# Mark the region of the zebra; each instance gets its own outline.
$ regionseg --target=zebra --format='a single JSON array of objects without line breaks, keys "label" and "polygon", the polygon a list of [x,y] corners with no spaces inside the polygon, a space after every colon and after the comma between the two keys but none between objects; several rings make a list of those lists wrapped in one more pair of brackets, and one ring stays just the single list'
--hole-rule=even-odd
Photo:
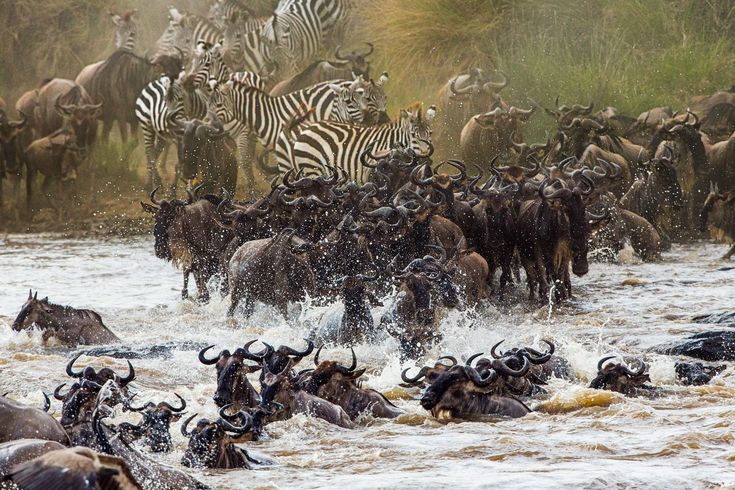
[{"label": "zebra", "polygon": [[322,175],[328,167],[340,167],[354,182],[363,183],[367,176],[360,159],[361,155],[367,150],[371,153],[385,154],[394,144],[412,148],[415,152],[425,152],[431,141],[431,125],[436,113],[436,107],[432,105],[423,116],[420,104],[415,104],[410,107],[402,110],[398,121],[377,126],[365,127],[328,121],[321,121],[310,124],[293,140],[288,159],[284,159],[282,154],[277,154],[279,172],[283,175],[290,170],[302,172],[306,175]]},{"label": "zebra", "polygon": [[197,15],[179,12],[175,7],[169,7],[169,24],[156,43],[156,54],[162,54],[175,55],[182,52],[184,58],[188,59],[199,42],[214,44],[223,40],[223,32],[217,25],[205,18]]},{"label": "zebra", "polygon": [[247,6],[240,0],[216,0],[210,8],[206,18],[223,28],[227,19],[231,19],[236,16],[241,20],[249,21],[274,10],[274,2],[267,0],[249,1]]},{"label": "zebra", "polygon": [[111,13],[112,20],[116,27],[115,38],[116,49],[126,50],[132,52],[135,50],[138,32],[136,23],[134,17],[137,12],[137,8],[121,15]]},{"label": "zebra", "polygon": [[254,71],[262,69],[267,64],[265,58],[260,36],[260,32],[268,17],[252,17],[244,20],[235,12],[231,17],[225,18],[223,25],[223,54],[228,65],[232,68],[238,70],[247,68]]},{"label": "zebra", "polygon": [[274,148],[284,128],[291,124],[292,120],[308,112],[312,113],[309,118],[316,121],[336,118],[349,113],[360,122],[363,116],[363,107],[358,105],[348,110],[335,110],[335,104],[338,100],[338,89],[344,87],[356,90],[360,83],[365,83],[360,79],[350,81],[323,82],[289,94],[273,97],[259,89],[230,81],[224,84],[218,92],[218,113],[222,114],[223,120],[235,119],[249,126],[254,132],[263,146],[267,148]]},{"label": "zebra", "polygon": [[[181,78],[172,82],[171,77],[165,75],[150,83],[142,90],[135,104],[135,114],[140,124],[144,139],[144,146],[147,160],[148,180],[149,187],[153,189],[161,184],[161,178],[157,168],[157,160],[161,154],[176,137],[180,119],[187,117],[194,117],[203,118],[206,114],[208,101],[202,92],[198,90],[188,91],[182,87]],[[171,191],[175,194],[179,170],[177,164],[176,169],[176,177]]]}]

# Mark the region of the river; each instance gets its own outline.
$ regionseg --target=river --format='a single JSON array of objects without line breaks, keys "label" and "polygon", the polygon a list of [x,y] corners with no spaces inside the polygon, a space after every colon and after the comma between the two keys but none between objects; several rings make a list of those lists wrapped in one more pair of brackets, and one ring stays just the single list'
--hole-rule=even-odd
[{"label": "river", "polygon": [[[431,351],[428,360],[449,353],[462,357],[485,350],[502,338],[507,346],[531,345],[543,349],[542,337],[555,341],[558,353],[570,360],[579,379],[575,382],[551,380],[548,397],[532,402],[535,412],[521,419],[440,424],[419,406],[419,390],[399,388],[401,369],[394,340],[355,347],[360,365],[368,367],[365,384],[382,391],[407,413],[392,421],[364,419],[356,430],[343,429],[303,416],[266,426],[267,438],[246,448],[276,459],[276,465],[250,471],[193,471],[194,476],[217,488],[486,488],[491,486],[593,488],[694,488],[735,485],[735,402],[735,378],[732,367],[705,387],[686,387],[676,384],[673,357],[651,353],[650,347],[714,327],[692,323],[692,315],[732,309],[735,271],[722,268],[723,246],[704,242],[676,246],[658,263],[640,263],[624,252],[619,264],[592,263],[588,276],[573,279],[576,299],[560,307],[529,305],[521,288],[511,294],[512,306],[487,305],[474,312],[450,313],[441,323],[445,341]],[[139,346],[166,344],[216,345],[215,350],[232,349],[254,338],[300,348],[310,328],[339,305],[294,307],[290,326],[271,308],[259,307],[250,318],[226,319],[227,301],[215,293],[212,302],[203,306],[180,300],[181,274],[154,256],[150,237],[119,239],[71,239],[50,235],[10,235],[0,238],[0,392],[32,405],[42,406],[42,392],[68,381],[63,368],[74,349],[43,343],[39,333],[12,332],[10,325],[31,288],[52,302],[96,310],[126,345]],[[173,398],[174,391],[189,401],[188,412],[215,418],[217,409],[211,399],[215,386],[214,368],[198,363],[195,349],[174,350],[167,359],[135,359],[137,403]],[[657,399],[633,398],[585,388],[596,372],[597,359],[609,353],[644,358],[650,365],[651,382],[666,389],[666,395]],[[177,466],[187,443],[175,423],[172,430],[176,450],[160,459]],[[82,357],[80,362],[126,371],[123,359]],[[349,350],[334,348],[321,355],[348,361]],[[120,413],[114,421],[135,420],[136,414]],[[51,409],[60,412],[59,401]]]}]

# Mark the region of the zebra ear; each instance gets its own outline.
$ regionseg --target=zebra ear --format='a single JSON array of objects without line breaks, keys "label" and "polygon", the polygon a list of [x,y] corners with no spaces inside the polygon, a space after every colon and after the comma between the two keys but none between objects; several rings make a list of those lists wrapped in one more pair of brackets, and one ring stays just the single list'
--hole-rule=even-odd
[{"label": "zebra ear", "polygon": [[431,123],[436,115],[436,107],[435,105],[431,105],[426,112],[426,114],[425,119],[427,123]]},{"label": "zebra ear", "polygon": [[201,56],[205,53],[206,49],[206,43],[203,41],[199,41],[197,44],[196,48],[196,52],[197,56]]},{"label": "zebra ear", "polygon": [[122,19],[119,15],[115,14],[111,14],[111,18],[113,22],[116,26],[120,26]]},{"label": "zebra ear", "polygon": [[337,84],[331,84],[331,83],[327,86],[336,94],[340,94],[343,92],[343,88],[341,85]]}]

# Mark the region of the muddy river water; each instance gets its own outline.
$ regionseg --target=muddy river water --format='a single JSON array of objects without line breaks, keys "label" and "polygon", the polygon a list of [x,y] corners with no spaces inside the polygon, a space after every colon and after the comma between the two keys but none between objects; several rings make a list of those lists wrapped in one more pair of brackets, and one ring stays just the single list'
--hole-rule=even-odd
[{"label": "muddy river water", "polygon": [[[510,305],[487,305],[475,311],[448,314],[442,322],[443,342],[429,353],[428,360],[449,353],[463,358],[506,338],[506,345],[543,347],[542,337],[555,341],[558,353],[570,360],[578,378],[576,382],[551,380],[548,396],[530,403],[535,412],[521,419],[449,423],[436,422],[418,403],[419,391],[399,387],[401,366],[393,340],[355,347],[360,365],[369,367],[365,384],[382,391],[407,413],[395,420],[364,419],[354,431],[302,416],[267,426],[267,438],[246,447],[275,459],[276,465],[252,471],[193,471],[196,477],[216,488],[483,488],[506,485],[523,488],[561,487],[572,488],[691,488],[735,486],[735,377],[732,367],[705,387],[685,387],[675,383],[674,358],[653,353],[651,347],[714,327],[691,322],[693,315],[733,309],[735,270],[724,270],[720,257],[724,246],[702,242],[673,248],[660,263],[642,264],[623,252],[618,264],[592,263],[589,275],[574,280],[576,300],[560,307],[529,305],[520,287],[511,296]],[[39,333],[12,332],[10,325],[31,288],[55,303],[95,309],[114,332],[130,347],[190,344],[165,358],[135,360],[137,401],[174,399],[174,391],[190,402],[187,412],[215,418],[217,409],[211,399],[215,385],[214,368],[197,362],[196,346],[214,343],[217,350],[233,348],[253,338],[300,348],[309,329],[339,309],[339,305],[294,307],[290,326],[273,310],[261,306],[250,318],[226,319],[227,301],[217,296],[205,306],[180,299],[181,274],[155,257],[149,237],[110,240],[61,238],[47,235],[11,235],[0,238],[0,392],[24,402],[42,406],[42,392],[68,380],[63,368],[74,349],[43,343]],[[596,372],[597,359],[607,354],[643,357],[649,364],[653,383],[666,389],[659,399],[632,398],[585,388]],[[176,450],[160,459],[177,466],[187,443],[176,424],[171,428]],[[124,359],[82,357],[82,361],[125,371]],[[328,356],[348,361],[347,349],[327,349]],[[114,421],[135,420],[136,414],[121,413]],[[60,412],[59,401],[51,409]]]}]

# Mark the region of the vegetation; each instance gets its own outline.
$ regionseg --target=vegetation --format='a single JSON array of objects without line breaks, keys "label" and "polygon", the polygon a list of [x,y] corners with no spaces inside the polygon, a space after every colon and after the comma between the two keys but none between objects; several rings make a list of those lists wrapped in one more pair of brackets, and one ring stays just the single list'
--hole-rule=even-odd
[{"label": "vegetation", "polygon": [[[358,9],[344,46],[371,40],[377,48],[372,62],[375,72],[387,70],[391,77],[388,89],[391,112],[416,100],[435,104],[439,87],[455,74],[472,66],[501,69],[511,82],[502,94],[515,104],[527,108],[529,96],[548,108],[557,96],[562,103],[593,101],[598,108],[611,105],[632,116],[652,107],[666,105],[682,109],[690,96],[728,88],[735,83],[731,74],[735,72],[735,5],[726,0],[373,0],[354,2]],[[100,0],[13,0],[0,9],[0,57],[0,94],[11,106],[19,95],[48,77],[74,78],[84,65],[103,59],[113,50],[113,26],[107,16],[109,10],[139,9],[139,53],[147,54],[166,25],[168,0],[116,0],[113,4]],[[136,206],[145,173],[142,144],[133,153],[114,142],[100,150],[93,182],[114,182],[117,193],[129,182],[129,203]],[[533,140],[543,139],[549,120],[536,116],[525,133]],[[176,0],[177,8],[205,14],[211,2],[202,0]]]}]

